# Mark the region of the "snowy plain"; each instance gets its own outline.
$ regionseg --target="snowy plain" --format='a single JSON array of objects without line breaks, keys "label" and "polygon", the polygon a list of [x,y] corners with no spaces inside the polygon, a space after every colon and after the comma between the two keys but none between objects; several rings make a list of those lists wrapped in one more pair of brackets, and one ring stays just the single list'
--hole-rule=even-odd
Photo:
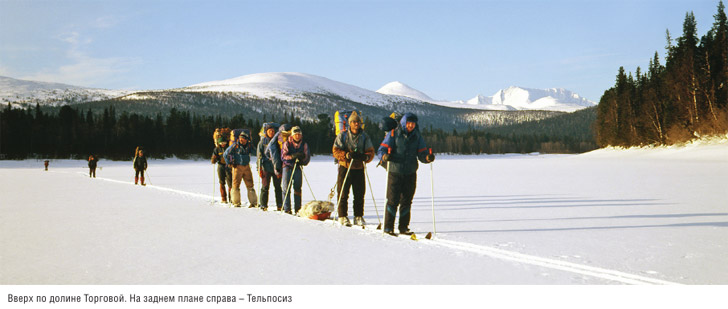
[{"label": "snowy plain", "polygon": [[[420,165],[411,226],[421,239],[417,241],[383,235],[376,228],[384,206],[385,169],[368,166],[376,208],[367,187],[365,211],[366,229],[343,227],[330,221],[316,221],[268,211],[220,205],[212,166],[207,160],[149,160],[149,186],[134,186],[131,162],[100,160],[96,179],[89,179],[85,160],[52,160],[49,171],[44,171],[40,160],[0,161],[0,249],[0,285],[146,285],[169,284],[200,285],[216,284],[235,285],[593,285],[653,284],[728,285],[728,142],[724,139],[701,145],[653,149],[604,149],[580,155],[519,155],[439,156],[432,166]],[[303,201],[325,200],[335,182],[336,168],[330,156],[316,156],[304,170],[311,188],[303,184]],[[434,184],[435,223],[433,227],[431,177]],[[433,240],[422,239],[427,232],[437,231]]]}]

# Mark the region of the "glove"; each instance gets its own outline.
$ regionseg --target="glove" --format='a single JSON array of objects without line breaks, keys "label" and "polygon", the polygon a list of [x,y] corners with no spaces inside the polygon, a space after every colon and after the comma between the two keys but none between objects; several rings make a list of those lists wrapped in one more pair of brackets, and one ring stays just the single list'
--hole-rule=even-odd
[{"label": "glove", "polygon": [[435,156],[434,154],[430,154],[426,156],[426,160],[429,164],[429,162],[433,162],[435,160]]},{"label": "glove", "polygon": [[388,154],[384,154],[382,157],[381,162],[382,160],[383,165],[387,165],[386,164],[389,160],[390,159],[390,155]]},{"label": "glove", "polygon": [[368,155],[367,155],[363,153],[354,153],[353,155],[352,153],[352,158],[356,160],[365,161],[368,159]]},{"label": "glove", "polygon": [[235,163],[231,164],[232,168],[236,168],[237,166],[237,164],[233,164]]},{"label": "glove", "polygon": [[292,159],[299,161],[302,160],[305,156],[305,154],[301,152],[299,152],[291,155]]},{"label": "glove", "polygon": [[267,173],[261,168],[259,171],[259,174],[260,178],[265,178]]}]

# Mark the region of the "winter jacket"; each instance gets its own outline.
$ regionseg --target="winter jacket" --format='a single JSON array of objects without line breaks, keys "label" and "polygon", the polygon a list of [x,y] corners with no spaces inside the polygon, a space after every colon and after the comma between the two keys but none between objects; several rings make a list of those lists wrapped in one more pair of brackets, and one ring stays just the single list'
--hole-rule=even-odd
[{"label": "winter jacket", "polygon": [[298,153],[304,153],[304,158],[299,160],[298,165],[302,166],[306,166],[310,161],[311,156],[309,150],[307,143],[303,139],[298,143],[295,142],[292,136],[287,139],[287,141],[282,144],[281,151],[281,158],[283,162],[283,166],[293,167],[295,163],[295,159],[293,159],[292,155]]},{"label": "winter jacket", "polygon": [[251,142],[249,142],[245,145],[240,145],[238,141],[234,142],[225,150],[224,155],[225,160],[228,165],[240,165],[244,166],[249,165],[250,161],[250,155],[254,150]]},{"label": "winter jacket", "polygon": [[257,149],[257,160],[258,160],[257,164],[258,168],[262,167],[265,172],[270,173],[274,173],[274,168],[272,160],[267,156],[267,149],[271,139],[264,135],[259,142]]},{"label": "winter jacket", "polygon": [[216,163],[221,165],[225,165],[226,163],[224,155],[226,148],[224,148],[220,146],[214,148],[211,159],[211,163]]},{"label": "winter jacket", "polygon": [[274,173],[278,175],[282,173],[282,165],[281,152],[280,145],[278,140],[282,131],[278,131],[274,136],[269,142],[265,152],[266,156],[271,162],[274,169]]},{"label": "winter jacket", "polygon": [[147,168],[147,161],[145,156],[136,156],[133,161],[133,165],[135,170],[146,170]]},{"label": "winter jacket", "polygon": [[96,157],[92,156],[90,156],[88,160],[88,167],[91,168],[96,168],[97,166],[98,159]]},{"label": "winter jacket", "polygon": [[270,141],[265,151],[266,157],[271,161],[276,175],[282,175],[282,170],[283,162],[281,158],[281,147],[284,141],[286,135],[289,134],[292,127],[290,124],[282,124],[278,129],[276,133]]},{"label": "winter jacket", "polygon": [[378,150],[377,155],[381,159],[383,155],[389,153],[390,173],[407,174],[415,173],[418,168],[418,160],[423,163],[428,163],[425,158],[428,154],[425,142],[419,131],[418,123],[412,132],[407,133],[406,126],[407,120],[417,123],[417,117],[411,113],[406,113],[402,118],[398,127],[390,131],[385,137]]},{"label": "winter jacket", "polygon": [[336,137],[332,150],[334,158],[338,160],[338,164],[348,169],[351,159],[346,159],[346,154],[349,152],[364,154],[368,157],[365,162],[355,159],[351,168],[356,170],[364,168],[364,163],[368,163],[372,161],[375,155],[375,149],[368,135],[362,130],[357,134],[353,134],[350,129],[346,131],[342,132]]}]

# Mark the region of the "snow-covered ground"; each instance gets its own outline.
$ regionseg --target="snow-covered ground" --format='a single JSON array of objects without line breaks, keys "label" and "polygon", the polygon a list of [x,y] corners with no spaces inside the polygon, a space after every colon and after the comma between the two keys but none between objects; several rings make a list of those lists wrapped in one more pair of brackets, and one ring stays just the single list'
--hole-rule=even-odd
[{"label": "snow-covered ground", "polygon": [[[385,169],[369,166],[377,210],[367,188],[366,209],[367,229],[342,227],[329,221],[321,222],[247,208],[238,209],[211,202],[217,196],[212,165],[208,161],[149,160],[149,187],[134,186],[131,163],[101,160],[96,179],[89,179],[84,161],[53,160],[47,173],[39,160],[0,161],[0,249],[0,284],[239,284],[246,285],[375,284],[482,285],[601,284],[728,284],[728,142],[723,141],[677,148],[629,150],[607,149],[581,155],[523,155],[439,156],[433,166],[436,224],[433,228],[430,165],[420,165],[411,228],[422,238],[418,241],[382,235],[375,228],[384,206]],[[330,156],[316,156],[304,170],[316,198],[324,200],[334,184],[336,167]],[[304,183],[303,201],[313,200],[312,193]],[[437,229],[433,240],[421,239]]]}]

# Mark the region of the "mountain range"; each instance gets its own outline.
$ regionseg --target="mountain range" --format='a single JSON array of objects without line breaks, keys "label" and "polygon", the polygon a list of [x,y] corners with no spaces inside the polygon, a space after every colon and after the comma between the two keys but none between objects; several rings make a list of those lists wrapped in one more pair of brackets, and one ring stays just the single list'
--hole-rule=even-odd
[{"label": "mountain range", "polygon": [[101,89],[69,85],[60,83],[54,83],[34,81],[29,81],[0,76],[0,102],[4,105],[10,104],[21,107],[34,106],[36,103],[47,106],[51,106],[104,100],[123,96],[132,92],[127,90],[115,90]]},{"label": "mountain range", "polygon": [[422,101],[445,106],[457,108],[468,108],[488,110],[542,110],[572,112],[589,107],[595,106],[596,103],[580,96],[577,94],[568,90],[560,88],[542,89],[536,89],[524,88],[513,86],[498,91],[492,96],[484,96],[480,94],[475,97],[468,100],[452,101],[445,101],[432,99],[424,93],[397,81],[386,84],[376,92],[384,94],[403,96]]},{"label": "mountain range", "polygon": [[[596,105],[596,103],[581,97],[577,94],[565,89],[532,89],[512,86],[498,91],[491,97],[480,95],[467,100],[453,101],[434,100],[423,92],[398,81],[388,83],[376,91],[372,91],[319,76],[301,73],[257,73],[224,80],[205,82],[171,90],[190,92],[224,92],[243,93],[260,98],[273,98],[285,100],[300,100],[303,93],[323,93],[337,95],[350,100],[370,105],[381,105],[393,101],[391,95],[449,107],[491,110],[542,110],[571,112]],[[132,95],[128,98],[138,98],[133,93],[141,91],[97,89],[63,84],[20,80],[0,76],[0,103],[37,102],[43,104],[54,104],[95,101]]]}]

